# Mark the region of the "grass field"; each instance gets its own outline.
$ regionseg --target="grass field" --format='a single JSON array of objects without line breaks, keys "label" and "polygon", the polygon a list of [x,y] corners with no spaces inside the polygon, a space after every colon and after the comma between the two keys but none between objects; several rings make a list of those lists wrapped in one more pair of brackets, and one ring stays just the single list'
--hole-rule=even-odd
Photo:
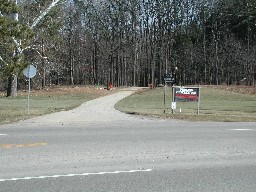
[{"label": "grass field", "polygon": [[111,93],[114,91],[108,91],[104,89],[100,89],[96,87],[50,87],[40,90],[35,90],[31,91],[30,98],[30,109],[28,115],[28,93],[24,91],[20,91],[18,94],[18,97],[13,98],[5,96],[5,93],[1,93],[0,100],[0,124],[8,123],[29,118],[32,117],[50,113],[64,110],[68,110],[76,107],[89,100],[94,99]]},{"label": "grass field", "polygon": [[[203,86],[201,92],[200,115],[197,115],[197,103],[177,103],[177,110],[172,114],[171,106],[172,96],[170,87],[167,89],[166,96],[167,100],[166,105],[167,109],[165,114],[163,101],[164,97],[164,88],[146,89],[123,100],[116,104],[116,108],[127,113],[140,114],[164,118],[168,118],[205,121],[252,121],[256,122],[256,87],[225,87]],[[95,87],[50,87],[40,90],[32,90],[30,98],[30,112],[28,115],[28,101],[27,92],[20,91],[17,98],[6,98],[4,93],[0,93],[0,124],[8,123],[29,118],[32,117],[59,111],[72,109],[89,100],[97,98],[114,92],[114,90],[109,91]]]},{"label": "grass field", "polygon": [[226,122],[251,121],[256,122],[256,87],[233,87],[211,86],[203,86],[201,90],[200,114],[197,116],[197,103],[191,102],[177,102],[177,108],[172,115],[171,105],[172,99],[172,93],[171,88],[168,88],[166,94],[167,101],[166,106],[167,110],[164,114],[164,88],[158,88],[151,90],[147,89],[131,96],[117,103],[116,108],[124,112],[135,114],[139,114],[153,116],[157,117],[178,119],[200,121],[222,121]]}]

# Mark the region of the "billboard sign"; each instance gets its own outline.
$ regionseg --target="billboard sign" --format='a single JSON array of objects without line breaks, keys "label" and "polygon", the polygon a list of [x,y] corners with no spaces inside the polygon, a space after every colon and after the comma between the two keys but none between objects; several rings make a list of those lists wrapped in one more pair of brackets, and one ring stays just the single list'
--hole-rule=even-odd
[{"label": "billboard sign", "polygon": [[200,92],[198,86],[197,88],[193,87],[174,87],[174,101],[177,102],[198,102],[199,100],[199,96]]}]

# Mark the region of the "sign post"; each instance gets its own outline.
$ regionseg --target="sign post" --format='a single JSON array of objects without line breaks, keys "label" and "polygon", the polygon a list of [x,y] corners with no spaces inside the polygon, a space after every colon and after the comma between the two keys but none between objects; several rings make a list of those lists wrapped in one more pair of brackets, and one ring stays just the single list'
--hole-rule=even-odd
[{"label": "sign post", "polygon": [[174,109],[176,109],[176,105],[175,96],[174,88],[172,88],[172,114],[174,114]]},{"label": "sign post", "polygon": [[36,74],[36,68],[32,65],[28,65],[27,68],[26,67],[23,71],[23,73],[28,79],[28,115],[30,111],[30,79],[33,78]]},{"label": "sign post", "polygon": [[164,88],[165,86],[164,91],[164,113],[166,113],[166,95],[167,89],[166,91],[167,87],[167,84],[170,83],[171,83],[172,86],[174,84],[176,79],[175,80],[175,75],[172,73],[169,74],[166,74],[164,78],[165,83]]},{"label": "sign post", "polygon": [[197,105],[198,109],[197,112],[198,116],[200,112],[200,93],[201,95],[200,91],[201,91],[199,87],[198,89],[198,107]]}]

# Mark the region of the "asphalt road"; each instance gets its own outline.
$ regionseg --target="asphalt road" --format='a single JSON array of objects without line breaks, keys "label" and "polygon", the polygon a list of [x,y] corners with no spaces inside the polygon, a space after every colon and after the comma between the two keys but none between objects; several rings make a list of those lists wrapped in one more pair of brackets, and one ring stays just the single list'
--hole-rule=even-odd
[{"label": "asphalt road", "polygon": [[169,120],[163,120],[123,114],[114,110],[114,103],[133,92],[129,90],[89,102],[74,110],[48,115],[9,125],[0,125],[0,192],[17,191],[21,192],[70,191],[86,191],[90,192],[97,191],[140,191],[157,191],[161,192],[174,191],[200,191],[204,192],[211,191],[252,191],[256,191],[256,123],[226,123],[192,122]]}]

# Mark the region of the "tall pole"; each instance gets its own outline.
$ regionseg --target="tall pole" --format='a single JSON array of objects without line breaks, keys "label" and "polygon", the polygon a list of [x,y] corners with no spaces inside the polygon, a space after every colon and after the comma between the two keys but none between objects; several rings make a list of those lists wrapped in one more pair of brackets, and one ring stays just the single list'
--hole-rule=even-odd
[{"label": "tall pole", "polygon": [[46,82],[45,83],[46,79],[46,71],[45,66],[45,62],[44,58],[45,60],[44,54],[45,50],[44,49],[44,40],[42,37],[41,42],[41,53],[42,59],[41,57],[42,62],[43,72],[42,87],[43,88],[45,88]]},{"label": "tall pole", "polygon": [[31,87],[30,82],[30,64],[28,67],[28,115],[30,112],[30,85]]},{"label": "tall pole", "polygon": [[[164,90],[164,113],[166,113],[166,94],[167,90],[166,92],[167,87],[167,84],[165,80],[163,81],[165,81]],[[165,72],[165,76],[167,76],[167,55],[166,57],[166,61]]]},{"label": "tall pole", "polygon": [[167,83],[165,81],[164,90],[164,113],[166,113],[166,91]]},{"label": "tall pole", "polygon": [[200,94],[200,86],[198,89],[198,108],[197,113],[199,116],[200,110],[200,98],[201,100],[200,96],[201,92]]},{"label": "tall pole", "polygon": [[33,78],[36,74],[36,68],[32,65],[28,65],[27,68],[26,67],[23,71],[23,73],[28,79],[28,103],[27,101],[28,109],[28,115],[30,112],[30,99],[31,83],[31,78]]},{"label": "tall pole", "polygon": [[[172,104],[173,106],[174,101],[175,103],[174,98],[174,89],[173,84],[171,85],[172,89]],[[174,107],[172,106],[172,110],[172,114],[174,114]]]},{"label": "tall pole", "polygon": [[30,82],[30,77],[28,77],[28,114],[30,114],[30,85],[31,87]]}]

